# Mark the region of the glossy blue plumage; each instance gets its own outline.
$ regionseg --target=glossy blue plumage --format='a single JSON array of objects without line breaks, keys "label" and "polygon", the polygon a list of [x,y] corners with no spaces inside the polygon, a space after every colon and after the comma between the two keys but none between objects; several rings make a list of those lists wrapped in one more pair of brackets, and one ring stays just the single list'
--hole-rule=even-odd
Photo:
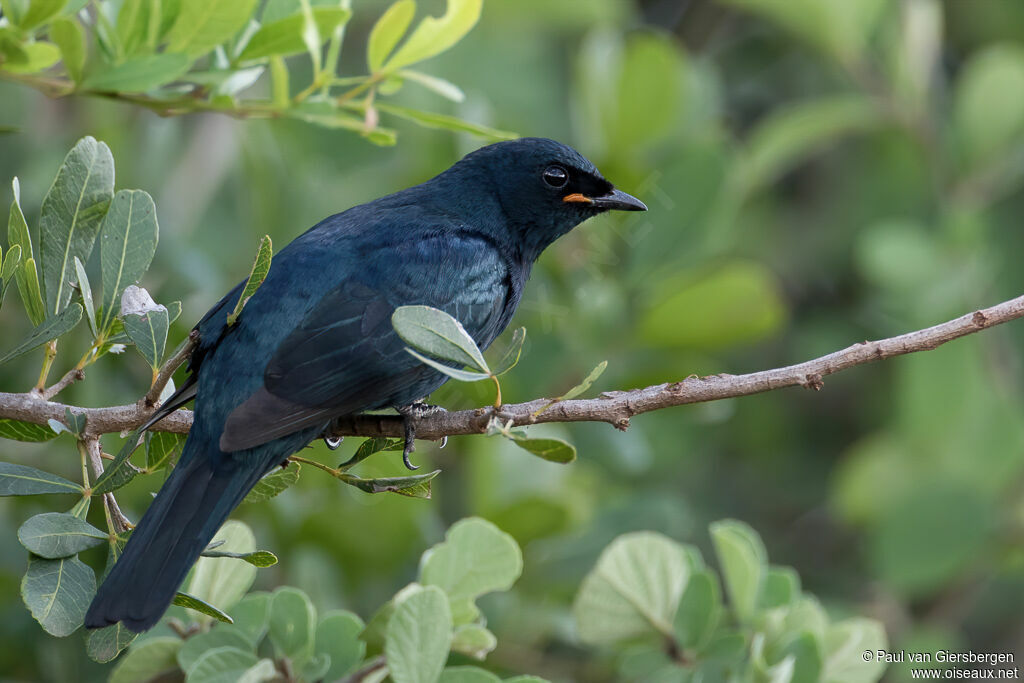
[{"label": "glossy blue plumage", "polygon": [[[481,348],[486,348],[508,325],[518,305],[532,263],[546,246],[587,218],[609,208],[639,208],[643,205],[613,188],[588,161],[573,150],[548,139],[523,139],[482,148],[426,183],[327,218],[275,254],[268,277],[246,305],[237,323],[229,328],[225,319],[240,294],[240,285],[212,308],[197,326],[200,340],[190,362],[191,377],[158,413],[158,417],[194,398],[195,419],[180,461],[129,540],[124,553],[99,590],[86,616],[86,626],[94,629],[121,621],[132,630],[148,629],[162,616],[186,572],[229,514],[262,475],[318,436],[333,417],[381,408],[406,406],[434,391],[447,378],[406,353],[389,320],[396,306],[422,304],[438,307],[459,319]],[[555,188],[543,178],[553,164],[567,171],[569,182]]]}]

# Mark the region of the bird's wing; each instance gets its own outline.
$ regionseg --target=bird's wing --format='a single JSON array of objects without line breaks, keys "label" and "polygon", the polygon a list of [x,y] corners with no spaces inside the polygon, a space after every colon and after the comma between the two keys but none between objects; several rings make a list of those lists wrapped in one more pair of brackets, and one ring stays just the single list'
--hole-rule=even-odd
[{"label": "bird's wing", "polygon": [[444,377],[408,354],[391,325],[391,315],[397,306],[419,304],[441,308],[458,319],[481,346],[486,347],[508,322],[509,284],[506,263],[491,245],[478,239],[441,234],[384,247],[360,264],[361,271],[353,273],[321,298],[292,332],[278,346],[265,371],[263,386],[230,414],[221,437],[221,449],[228,451],[250,448],[310,426],[321,424],[336,416],[411,402],[435,389]]}]

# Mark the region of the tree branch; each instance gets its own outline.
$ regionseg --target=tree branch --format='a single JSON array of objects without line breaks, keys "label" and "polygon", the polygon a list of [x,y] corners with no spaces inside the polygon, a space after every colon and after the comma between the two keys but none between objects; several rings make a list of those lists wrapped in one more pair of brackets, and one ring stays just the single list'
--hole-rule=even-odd
[{"label": "tree branch", "polygon": [[[947,342],[1024,316],[1024,295],[932,327],[881,340],[860,342],[844,349],[800,364],[741,375],[722,374],[703,377],[692,376],[680,381],[626,391],[610,391],[591,399],[578,399],[556,402],[543,398],[524,403],[451,412],[441,411],[423,417],[417,423],[417,438],[435,440],[448,436],[483,433],[493,418],[517,426],[551,422],[599,421],[608,423],[619,429],[626,429],[632,416],[669,407],[756,394],[791,386],[820,390],[825,376],[856,366],[901,355],[933,349]],[[48,419],[63,420],[65,408],[87,417],[86,433],[94,435],[132,430],[142,424],[154,411],[143,399],[137,404],[95,409],[77,407],[46,401],[31,393],[18,394],[0,393],[0,417],[46,425]],[[404,433],[402,417],[389,415],[357,415],[337,418],[328,430],[330,436],[402,437]],[[153,430],[187,434],[192,420],[192,411],[179,410],[156,424]]]}]

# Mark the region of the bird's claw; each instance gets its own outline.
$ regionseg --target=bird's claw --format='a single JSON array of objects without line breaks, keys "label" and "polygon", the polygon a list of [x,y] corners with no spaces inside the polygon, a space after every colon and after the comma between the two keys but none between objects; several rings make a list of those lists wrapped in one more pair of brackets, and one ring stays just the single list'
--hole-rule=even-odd
[{"label": "bird's claw", "polygon": [[443,410],[440,406],[431,405],[421,402],[417,402],[409,405],[397,408],[398,413],[403,417],[404,435],[403,461],[408,470],[416,470],[420,467],[411,463],[409,456],[415,449],[416,422],[420,419]]}]

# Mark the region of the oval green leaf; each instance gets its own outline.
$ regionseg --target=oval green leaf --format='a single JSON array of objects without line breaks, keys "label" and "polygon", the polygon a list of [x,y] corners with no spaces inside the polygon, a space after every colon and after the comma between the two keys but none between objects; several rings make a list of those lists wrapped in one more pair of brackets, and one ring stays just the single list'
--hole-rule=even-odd
[{"label": "oval green leaf", "polygon": [[20,543],[31,552],[48,559],[58,559],[74,555],[81,551],[103,543],[109,540],[108,534],[72,515],[65,513],[49,512],[36,515],[30,518],[19,528],[17,533]]}]

